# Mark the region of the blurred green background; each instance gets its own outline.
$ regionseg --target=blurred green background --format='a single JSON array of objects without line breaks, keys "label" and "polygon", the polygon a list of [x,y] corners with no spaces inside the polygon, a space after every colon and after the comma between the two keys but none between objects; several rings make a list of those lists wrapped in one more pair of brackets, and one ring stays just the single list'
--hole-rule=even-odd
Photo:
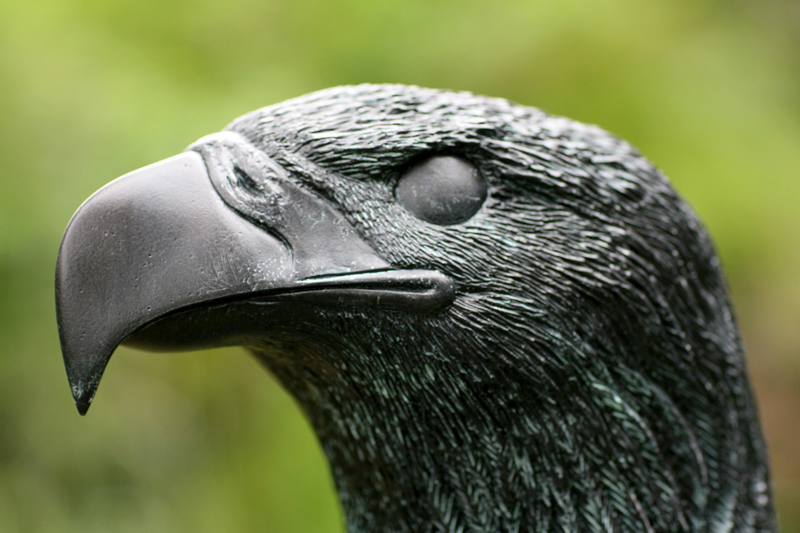
[{"label": "blurred green background", "polygon": [[240,349],[165,355],[119,350],[111,362],[90,414],[81,419],[73,405],[61,360],[53,305],[53,270],[61,233],[77,206],[103,184],[124,173],[180,152],[186,145],[250,110],[332,85],[368,82],[393,82],[466,90],[510,99],[601,126],[629,140],[658,165],[697,210],[715,237],[738,312],[771,454],[776,498],[784,533],[800,532],[800,103],[800,3],[795,0],[539,1],[489,0],[297,0],[293,1],[201,0],[110,2],[103,0],[0,0],[0,503],[0,532],[337,532],[343,526],[323,457],[305,420],[274,380]]}]

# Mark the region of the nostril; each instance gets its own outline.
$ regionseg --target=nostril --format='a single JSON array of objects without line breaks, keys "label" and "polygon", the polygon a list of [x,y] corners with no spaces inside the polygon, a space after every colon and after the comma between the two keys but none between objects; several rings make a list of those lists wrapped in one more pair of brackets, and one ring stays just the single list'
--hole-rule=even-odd
[{"label": "nostril", "polygon": [[245,190],[249,193],[256,195],[260,195],[263,191],[258,185],[252,177],[251,177],[238,166],[234,166],[233,170],[237,180]]}]

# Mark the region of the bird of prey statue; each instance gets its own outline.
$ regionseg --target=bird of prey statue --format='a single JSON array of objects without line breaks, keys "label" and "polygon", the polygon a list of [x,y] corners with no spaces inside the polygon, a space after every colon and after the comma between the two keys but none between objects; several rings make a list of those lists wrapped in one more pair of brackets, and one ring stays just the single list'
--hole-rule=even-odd
[{"label": "bird of prey statue", "polygon": [[78,410],[86,413],[111,354],[119,344],[168,352],[231,345],[246,346],[279,380],[309,418],[327,457],[350,532],[776,532],[765,447],[747,375],[744,352],[720,267],[708,234],[665,177],[630,145],[600,129],[496,98],[398,85],[362,85],[329,89],[254,111],[174,157],[125,175],[98,191],[73,215],[59,252],[56,287],[59,330],[67,373]]}]

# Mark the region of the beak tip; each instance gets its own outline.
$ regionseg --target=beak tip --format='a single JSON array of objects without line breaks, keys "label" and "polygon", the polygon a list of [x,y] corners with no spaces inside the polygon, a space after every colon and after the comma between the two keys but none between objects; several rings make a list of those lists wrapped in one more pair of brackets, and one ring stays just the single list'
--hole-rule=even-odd
[{"label": "beak tip", "polygon": [[81,386],[73,387],[73,397],[77,408],[81,416],[85,415],[91,404],[97,388],[96,384],[93,386]]},{"label": "beak tip", "polygon": [[88,403],[76,400],[76,406],[80,415],[83,416],[86,414],[89,408],[90,404]]}]

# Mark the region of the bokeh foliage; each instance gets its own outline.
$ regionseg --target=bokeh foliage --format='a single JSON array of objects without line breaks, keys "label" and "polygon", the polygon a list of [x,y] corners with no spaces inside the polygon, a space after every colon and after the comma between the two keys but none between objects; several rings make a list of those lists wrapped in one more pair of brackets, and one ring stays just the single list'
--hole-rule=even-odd
[{"label": "bokeh foliage", "polygon": [[60,358],[53,305],[53,268],[61,234],[75,207],[109,179],[169,156],[247,111],[334,84],[393,82],[466,90],[506,98],[602,126],[632,142],[665,171],[702,217],[715,237],[737,306],[773,460],[773,472],[783,532],[800,532],[800,127],[800,4],[795,0],[536,1],[510,0],[377,0],[213,1],[0,0],[0,532],[341,531],[341,518],[324,461],[313,435],[291,400],[257,364],[238,349],[164,355],[121,350],[114,356],[91,412],[82,420],[73,406]]}]

